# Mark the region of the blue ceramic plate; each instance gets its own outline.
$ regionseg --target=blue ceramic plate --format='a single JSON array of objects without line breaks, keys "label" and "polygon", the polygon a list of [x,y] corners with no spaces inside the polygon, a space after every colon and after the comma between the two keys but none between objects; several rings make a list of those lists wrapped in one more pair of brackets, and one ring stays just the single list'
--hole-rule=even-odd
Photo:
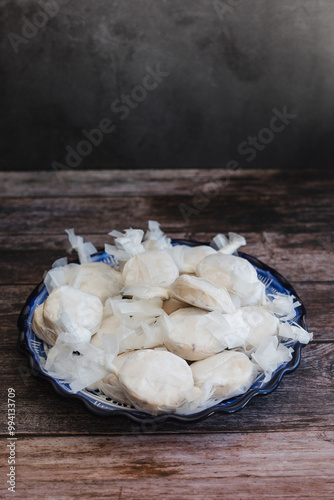
[{"label": "blue ceramic plate", "polygon": [[[35,309],[46,300],[48,294],[45,286],[42,282],[30,295],[18,319],[19,336],[18,343],[18,350],[27,356],[30,368],[33,374],[48,380],[59,395],[81,400],[89,410],[98,415],[105,416],[124,415],[138,422],[159,422],[167,419],[181,421],[194,421],[218,412],[234,412],[242,408],[256,395],[266,394],[274,390],[278,385],[284,374],[289,373],[296,369],[299,364],[301,356],[301,344],[290,340],[282,341],[286,346],[294,349],[292,359],[278,367],[269,381],[264,382],[264,374],[259,375],[249,390],[242,395],[219,403],[198,412],[187,415],[164,414],[154,417],[131,406],[114,401],[97,391],[92,392],[87,390],[83,390],[77,393],[73,393],[68,384],[63,381],[49,376],[43,367],[48,347],[45,343],[36,337],[32,329],[32,322]],[[279,292],[294,296],[300,303],[301,301],[291,284],[276,271],[252,256],[239,252],[239,256],[249,261],[255,268],[261,281],[266,284],[267,295]],[[295,316],[294,321],[306,329],[305,319],[306,314],[305,308],[302,303],[295,310]],[[115,266],[115,260],[105,252],[100,252],[92,256],[93,262],[105,262],[111,266]],[[184,244],[191,246],[196,246],[204,243],[187,240],[174,240],[173,245]]]}]

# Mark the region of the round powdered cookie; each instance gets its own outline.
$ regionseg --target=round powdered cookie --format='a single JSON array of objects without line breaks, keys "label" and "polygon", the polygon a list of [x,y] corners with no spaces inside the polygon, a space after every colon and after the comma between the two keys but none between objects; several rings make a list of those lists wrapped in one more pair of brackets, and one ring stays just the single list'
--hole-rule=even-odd
[{"label": "round powdered cookie", "polygon": [[121,273],[112,268],[107,264],[99,262],[100,263],[84,263],[78,266],[72,267],[69,273],[69,285],[79,289],[84,292],[96,296],[104,303],[107,298],[118,295],[123,285],[123,282]]},{"label": "round powdered cookie", "polygon": [[191,368],[196,386],[201,387],[208,382],[211,385],[213,390],[212,396],[221,399],[227,399],[242,394],[248,390],[255,379],[257,373],[254,365],[244,353],[233,351],[224,351],[204,360],[193,363]]},{"label": "round powdered cookie", "polygon": [[265,288],[264,284],[259,281],[256,270],[247,260],[237,256],[232,255],[228,255],[218,252],[214,255],[210,255],[202,260],[199,264],[196,271],[197,276],[208,279],[219,286],[225,287],[230,293],[235,294],[241,299],[241,306],[254,305],[260,305],[266,303]]},{"label": "round powdered cookie", "polygon": [[120,325],[120,319],[113,315],[110,315],[103,318],[102,322],[97,332],[92,337],[90,343],[95,346],[99,348],[103,348],[103,343],[102,341],[103,335],[110,335],[115,334]]},{"label": "round powdered cookie", "polygon": [[135,407],[152,414],[156,414],[160,412],[176,410],[179,407],[186,401],[187,393],[193,389],[194,385],[191,369],[185,361],[179,357],[167,351],[153,350],[148,349],[143,351],[136,352],[125,361],[119,373],[119,380],[122,388],[129,399]]},{"label": "round powdered cookie", "polygon": [[187,308],[191,307],[191,305],[186,303],[182,301],[180,301],[172,297],[170,297],[170,298],[164,301],[163,304],[163,310],[169,315],[170,315],[174,312],[180,309]]},{"label": "round powdered cookie", "polygon": [[103,305],[99,298],[93,295],[88,294],[70,286],[65,285],[53,291],[48,297],[44,304],[44,318],[45,326],[53,331],[57,334],[68,331],[69,326],[68,322],[74,322],[77,326],[89,331],[92,335],[97,331],[101,323],[103,315]]},{"label": "round powdered cookie", "polygon": [[169,289],[173,297],[196,307],[211,311],[216,310],[225,313],[231,313],[235,311],[235,307],[231,298],[226,288],[219,286],[212,282],[206,279],[193,276],[183,275],[176,279]]},{"label": "round powdered cookie", "polygon": [[38,338],[50,345],[54,345],[56,341],[57,336],[55,332],[50,329],[46,327],[44,320],[44,314],[43,312],[44,308],[44,304],[42,304],[35,309],[33,318],[32,327],[34,332]]},{"label": "round powdered cookie", "polygon": [[209,255],[217,253],[212,247],[204,245],[194,247],[190,247],[185,245],[177,245],[167,250],[173,258],[181,274],[182,273],[195,273],[198,265],[203,259]]},{"label": "round powdered cookie", "polygon": [[225,348],[210,331],[206,328],[205,321],[208,314],[206,311],[197,308],[189,307],[190,308],[180,309],[170,315],[172,327],[166,334],[166,338],[164,342],[168,350],[185,359],[191,361],[204,359],[217,353]]},{"label": "round powdered cookie", "polygon": [[179,273],[178,269],[171,256],[165,250],[153,250],[143,252],[136,255],[126,262],[123,271],[123,279],[125,285],[137,285],[145,283],[164,288],[167,287],[178,277]]}]

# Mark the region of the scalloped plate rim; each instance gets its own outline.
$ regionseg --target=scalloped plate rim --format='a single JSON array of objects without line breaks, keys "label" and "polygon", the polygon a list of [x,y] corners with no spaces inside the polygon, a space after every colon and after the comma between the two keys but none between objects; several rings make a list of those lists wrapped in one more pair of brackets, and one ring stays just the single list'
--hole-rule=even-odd
[{"label": "scalloped plate rim", "polygon": [[[66,399],[75,399],[80,401],[94,415],[106,418],[108,417],[125,416],[134,421],[142,424],[156,422],[176,421],[185,423],[198,421],[208,417],[216,413],[233,413],[242,409],[256,396],[267,395],[276,389],[285,374],[289,374],[296,370],[301,360],[301,348],[304,346],[298,342],[294,345],[293,357],[287,365],[279,369],[263,388],[250,389],[244,394],[232,399],[237,400],[228,407],[223,407],[218,403],[210,407],[193,414],[185,415],[166,413],[156,416],[131,408],[102,409],[95,405],[83,395],[69,392],[59,385],[58,381],[51,376],[44,373],[35,358],[35,354],[27,344],[25,323],[31,302],[40,294],[44,286],[44,282],[40,282],[31,293],[27,299],[20,313],[17,324],[19,331],[19,335],[17,345],[19,352],[27,357],[29,366],[34,376],[48,381],[59,396]],[[257,267],[272,274],[279,282],[283,286],[292,293],[301,304],[298,308],[300,315],[298,322],[304,328],[306,328],[306,311],[304,306],[293,286],[277,271],[253,256],[242,252],[238,252],[239,257],[244,258]],[[190,246],[205,245],[209,245],[207,243],[184,239],[173,239],[172,244],[185,244]],[[108,255],[102,250],[92,255],[93,257]],[[229,400],[225,400],[221,403],[225,403]],[[72,262],[80,262],[76,260]]]}]

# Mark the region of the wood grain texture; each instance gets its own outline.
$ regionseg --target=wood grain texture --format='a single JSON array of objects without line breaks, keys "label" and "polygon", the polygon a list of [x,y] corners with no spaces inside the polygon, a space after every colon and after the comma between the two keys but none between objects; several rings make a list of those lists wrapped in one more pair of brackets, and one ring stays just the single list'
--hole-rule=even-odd
[{"label": "wood grain texture", "polygon": [[[0,422],[1,460],[6,465],[6,443],[7,387],[16,388],[17,432],[17,497],[26,499],[115,498],[174,498],[300,499],[307,498],[332,499],[334,495],[333,465],[334,453],[334,322],[331,305],[334,301],[334,227],[333,208],[334,172],[305,172],[241,170],[229,174],[219,170],[66,172],[61,184],[52,172],[0,172],[0,373],[2,381]],[[63,229],[72,226],[100,249],[109,239],[107,232],[132,226],[145,228],[148,219],[158,220],[169,236],[194,239],[208,243],[217,232],[235,231],[243,233],[248,241],[244,250],[276,269],[292,283],[306,306],[308,327],[314,334],[314,342],[302,349],[302,362],[294,373],[283,377],[277,389],[267,396],[254,398],[244,409],[233,414],[216,414],[200,422],[184,424],[168,421],[158,424],[153,420],[142,426],[123,417],[105,418],[93,416],[80,402],[57,397],[48,382],[34,377],[28,369],[26,360],[17,350],[17,317],[27,297],[56,259],[67,255],[68,241]],[[208,192],[218,186],[217,194],[185,223],[179,208],[182,203],[194,208],[194,197],[200,190]]]},{"label": "wood grain texture", "polygon": [[[261,432],[251,434],[239,433],[184,436],[150,436],[144,435],[108,437],[65,437],[21,438],[17,443],[17,452],[19,457],[17,490],[22,498],[73,498],[132,498],[145,499],[168,498],[177,499],[224,498],[312,498],[312,494],[317,493],[317,498],[330,498],[333,486],[334,448],[334,431],[314,432],[305,429],[305,433],[285,432],[265,433]],[[2,446],[0,457],[5,461],[6,455]]]},{"label": "wood grain texture", "polygon": [[146,221],[152,219],[161,222],[166,232],[175,232],[186,225],[189,231],[216,231],[218,220],[221,232],[228,232],[232,227],[234,231],[281,231],[289,234],[305,230],[313,232],[320,231],[325,232],[334,230],[333,211],[333,200],[331,196],[309,197],[297,194],[290,198],[283,198],[279,196],[258,195],[255,203],[254,196],[242,194],[236,194],[230,197],[222,194],[212,199],[204,209],[194,214],[185,221],[179,207],[183,204],[192,207],[193,196],[173,195],[164,195],[145,197],[101,197],[97,199],[87,197],[69,198],[0,198],[1,235],[20,233],[38,233],[42,225],[49,234],[60,234],[69,224],[79,232],[93,232],[97,226],[102,233],[109,233],[111,225],[119,231],[131,225],[135,227],[146,226]]},{"label": "wood grain texture", "polygon": [[325,184],[333,181],[334,176],[332,171],[305,170],[301,173],[297,171],[293,171],[241,169],[235,171],[220,169],[201,170],[197,169],[177,170],[123,170],[101,171],[90,170],[86,171],[74,170],[61,173],[62,181],[61,183],[53,171],[30,172],[0,172],[0,196],[9,197],[58,197],[69,196],[73,197],[86,195],[90,197],[113,196],[149,196],[163,194],[170,191],[174,195],[187,195],[189,191],[198,189],[207,192],[216,186],[227,195],[239,193],[242,184],[244,194],[252,194],[257,196],[261,193],[271,194],[289,197],[296,191],[308,196],[314,196],[323,194]]}]

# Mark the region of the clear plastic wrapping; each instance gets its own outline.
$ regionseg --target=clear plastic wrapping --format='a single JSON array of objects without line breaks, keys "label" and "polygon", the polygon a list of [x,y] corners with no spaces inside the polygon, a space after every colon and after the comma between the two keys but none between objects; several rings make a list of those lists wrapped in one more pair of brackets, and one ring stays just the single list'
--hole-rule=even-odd
[{"label": "clear plastic wrapping", "polygon": [[101,323],[103,315],[103,305],[98,297],[91,295],[66,285],[52,291],[44,304],[43,310],[45,326],[53,331],[57,334],[68,331],[70,321],[74,321],[80,326],[88,330],[92,336],[97,331]]},{"label": "clear plastic wrapping", "polygon": [[195,362],[190,366],[193,374],[195,385],[201,387],[205,384],[211,385],[212,389],[212,396],[221,400],[227,399],[242,394],[248,390],[254,381],[257,375],[257,371],[254,365],[244,353],[233,351],[225,351],[204,360]]},{"label": "clear plastic wrapping", "polygon": [[73,393],[85,388],[92,390],[98,389],[109,397],[117,401],[134,405],[137,409],[156,415],[162,412],[195,413],[219,401],[240,395],[248,390],[259,373],[264,373],[264,381],[269,380],[276,369],[291,360],[292,348],[283,344],[290,341],[306,344],[312,339],[312,334],[293,322],[299,302],[291,294],[266,294],[266,287],[258,278],[255,268],[246,260],[237,256],[236,250],[247,242],[242,236],[229,232],[229,239],[220,234],[213,239],[212,246],[201,245],[196,247],[181,245],[173,246],[156,221],[149,221],[148,231],[129,228],[123,232],[113,231],[109,234],[114,237],[114,245],[106,245],[106,251],[121,263],[119,272],[105,264],[91,262],[91,254],[96,252],[95,246],[76,235],[73,229],[67,231],[71,245],[78,253],[81,264],[68,264],[66,259],[57,260],[44,278],[49,295],[45,303],[36,308],[33,320],[33,330],[39,338],[50,345],[45,367],[50,375],[68,382]]},{"label": "clear plastic wrapping", "polygon": [[225,346],[212,334],[207,326],[207,312],[193,307],[181,309],[173,313],[169,316],[169,328],[166,329],[165,345],[169,351],[187,360],[192,361],[206,358],[222,350]]},{"label": "clear plastic wrapping", "polygon": [[264,284],[259,281],[255,268],[246,260],[234,255],[226,255],[218,252],[214,255],[210,255],[201,261],[197,267],[196,274],[200,277],[211,281],[220,287],[224,287],[232,294],[237,295],[240,299],[241,306],[254,305],[263,305],[267,302]]},{"label": "clear plastic wrapping", "polygon": [[123,279],[125,285],[132,285],[150,284],[154,286],[166,288],[173,283],[179,274],[178,268],[170,255],[164,250],[150,250],[143,253],[136,255],[126,262],[123,271]]},{"label": "clear plastic wrapping", "polygon": [[212,282],[204,278],[199,278],[194,276],[182,275],[173,282],[169,289],[172,296],[177,299],[196,307],[211,311],[216,310],[227,313],[235,312],[235,306],[226,288],[219,286]]},{"label": "clear plastic wrapping", "polygon": [[193,390],[194,384],[193,378],[191,370],[186,361],[175,355],[167,351],[157,351],[148,349],[144,351],[139,351],[128,358],[124,363],[119,374],[119,380],[122,388],[128,398],[135,407],[142,410],[155,415],[159,413],[173,411],[185,402],[187,393]]},{"label": "clear plastic wrapping", "polygon": [[75,250],[78,254],[80,263],[91,262],[91,255],[97,252],[96,247],[90,242],[85,243],[82,237],[75,234],[74,229],[66,229],[65,231],[68,235],[71,246],[71,250]]},{"label": "clear plastic wrapping", "polygon": [[271,377],[273,372],[282,364],[290,361],[292,357],[293,348],[289,348],[284,345],[279,343],[277,336],[271,336],[267,337],[262,337],[256,350],[252,354],[252,359],[256,362],[259,367],[265,374],[265,380],[269,380]]},{"label": "clear plastic wrapping", "polygon": [[211,243],[211,245],[222,253],[227,254],[233,254],[242,246],[246,245],[246,241],[244,237],[236,233],[230,232],[228,234],[228,239],[224,234],[219,234],[214,237]]},{"label": "clear plastic wrapping", "polygon": [[212,247],[204,245],[194,247],[190,247],[183,245],[176,245],[169,250],[169,252],[172,257],[178,268],[180,273],[195,273],[198,265],[203,259],[209,255],[215,254],[217,252]]}]

